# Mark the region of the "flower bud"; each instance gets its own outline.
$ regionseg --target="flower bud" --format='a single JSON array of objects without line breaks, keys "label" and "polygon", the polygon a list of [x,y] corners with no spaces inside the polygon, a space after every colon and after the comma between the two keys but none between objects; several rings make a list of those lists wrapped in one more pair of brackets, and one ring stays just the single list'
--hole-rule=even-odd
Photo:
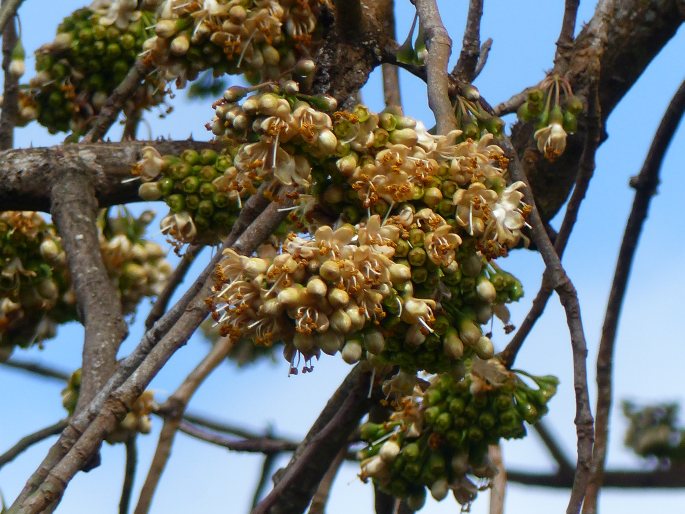
[{"label": "flower bud", "polygon": [[389,273],[391,281],[394,285],[403,283],[411,279],[411,268],[403,264],[393,263],[389,268]]},{"label": "flower bud", "polygon": [[458,336],[457,332],[453,328],[449,328],[443,339],[443,350],[446,355],[451,358],[455,360],[459,360],[463,356],[464,348],[464,344]]},{"label": "flower bud", "polygon": [[335,135],[331,130],[327,129],[322,129],[319,133],[317,139],[317,143],[322,152],[326,154],[333,154],[337,146],[337,139]]},{"label": "flower bud", "polygon": [[497,292],[493,284],[488,279],[483,277],[479,281],[476,287],[476,291],[479,298],[485,302],[492,303],[496,300]]},{"label": "flower bud", "polygon": [[296,349],[306,356],[310,355],[315,346],[315,339],[313,336],[305,334],[298,332],[296,332],[293,338],[293,343]]},{"label": "flower bud", "polygon": [[465,345],[473,347],[476,346],[482,335],[481,329],[470,319],[466,317],[464,317],[459,320],[458,325],[459,337]]},{"label": "flower bud", "polygon": [[350,364],[354,364],[361,359],[363,350],[362,346],[359,341],[355,339],[351,339],[346,342],[341,353],[343,359],[346,363]]},{"label": "flower bud", "polygon": [[330,327],[337,332],[344,334],[349,333],[352,327],[352,321],[349,315],[345,311],[338,309],[332,313],[329,319],[330,323]]},{"label": "flower bud", "polygon": [[363,329],[365,323],[365,319],[364,315],[360,313],[357,305],[353,305],[348,307],[345,311],[349,317],[352,323],[351,331],[357,331]]},{"label": "flower bud", "polygon": [[482,359],[486,360],[492,358],[494,355],[494,346],[490,338],[486,336],[481,336],[478,341],[475,347],[476,354]]},{"label": "flower bud", "polygon": [[160,199],[162,195],[161,191],[157,182],[145,182],[140,185],[138,190],[138,194],[143,200],[148,201],[155,201]]},{"label": "flower bud", "polygon": [[319,269],[319,275],[325,280],[329,282],[333,282],[337,281],[340,277],[340,266],[334,261],[328,260],[321,265]]},{"label": "flower bud", "polygon": [[299,306],[302,302],[302,290],[301,286],[299,287],[293,286],[287,288],[280,291],[277,297],[279,302],[289,307],[294,307]]},{"label": "flower bud", "polygon": [[436,501],[442,501],[447,495],[449,491],[447,480],[443,478],[437,480],[431,485],[430,490],[431,494]]},{"label": "flower bud", "polygon": [[378,454],[384,462],[389,464],[393,462],[399,454],[401,449],[398,443],[393,440],[389,440],[384,443],[381,447]]},{"label": "flower bud", "polygon": [[173,55],[177,56],[181,56],[185,55],[188,51],[190,47],[190,41],[186,33],[176,36],[172,41],[170,47],[170,51]]},{"label": "flower bud", "polygon": [[46,239],[41,242],[39,250],[41,255],[44,259],[50,263],[54,262],[59,256],[61,252],[58,246],[53,239]]},{"label": "flower bud", "polygon": [[379,330],[374,330],[365,334],[364,339],[365,346],[368,352],[377,355],[381,353],[384,349],[385,345],[385,340],[383,335]]},{"label": "flower bud", "polygon": [[319,298],[325,296],[327,292],[327,287],[325,283],[318,277],[313,277],[308,280],[307,286],[307,292],[313,296]]},{"label": "flower bud", "polygon": [[341,348],[344,342],[344,336],[332,330],[330,330],[321,334],[317,334],[316,339],[317,346],[325,353],[329,355],[335,355]]},{"label": "flower bud", "polygon": [[335,288],[330,288],[327,297],[329,302],[333,308],[341,308],[347,306],[350,300],[349,294],[343,289]]},{"label": "flower bud", "polygon": [[411,147],[415,146],[418,140],[418,136],[415,130],[410,128],[391,131],[389,135],[389,141],[393,144],[401,144],[411,148]]},{"label": "flower bud", "polygon": [[298,75],[303,77],[307,77],[311,76],[314,72],[316,68],[315,62],[310,59],[300,59],[295,65],[294,71]]}]

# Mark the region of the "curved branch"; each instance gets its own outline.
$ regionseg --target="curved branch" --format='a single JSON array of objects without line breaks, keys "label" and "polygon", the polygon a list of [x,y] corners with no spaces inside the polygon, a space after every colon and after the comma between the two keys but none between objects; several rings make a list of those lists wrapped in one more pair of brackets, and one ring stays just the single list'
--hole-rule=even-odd
[{"label": "curved branch", "polygon": [[597,397],[595,445],[593,459],[593,471],[588,488],[588,495],[583,513],[594,514],[597,509],[597,497],[602,484],[607,450],[609,417],[612,401],[612,374],[614,350],[619,319],[635,254],[642,229],[646,219],[651,199],[655,193],[659,180],[659,174],[665,154],[670,144],[685,110],[685,80],[676,92],[668,106],[655,135],[639,175],[630,182],[636,190],[635,197],[626,226],[618,257],[602,330],[597,360]]},{"label": "curved branch", "polygon": [[21,439],[11,448],[4,453],[0,455],[0,468],[11,461],[31,446],[53,435],[59,434],[67,425],[68,421],[65,419],[60,421],[26,436]]},{"label": "curved branch", "polygon": [[467,21],[462,43],[462,47],[458,61],[452,74],[459,79],[468,82],[472,82],[477,74],[476,71],[480,55],[480,27],[483,14],[483,0],[470,0],[467,17]]}]

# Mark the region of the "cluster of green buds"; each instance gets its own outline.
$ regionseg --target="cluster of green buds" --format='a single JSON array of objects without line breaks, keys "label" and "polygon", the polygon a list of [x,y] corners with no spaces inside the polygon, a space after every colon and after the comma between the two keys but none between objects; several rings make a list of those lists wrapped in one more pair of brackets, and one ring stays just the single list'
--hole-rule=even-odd
[{"label": "cluster of green buds", "polygon": [[527,375],[538,387],[531,387],[513,372],[509,371],[496,359],[486,361],[476,358],[466,361],[461,374],[445,373],[434,377],[425,391],[416,386],[411,394],[396,401],[396,410],[385,423],[364,423],[361,428],[361,438],[369,444],[359,455],[362,480],[372,479],[385,493],[405,499],[410,508],[417,510],[423,506],[428,492],[439,502],[451,491],[458,502],[467,508],[474,499],[479,488],[476,484],[480,478],[487,483],[498,471],[488,458],[488,445],[496,444],[502,439],[520,438],[526,434],[524,423],[535,424],[547,410],[547,403],[556,391],[558,380],[553,376],[537,377]]},{"label": "cluster of green buds", "polygon": [[182,154],[161,156],[153,147],[145,147],[142,152],[143,158],[134,166],[132,173],[140,177],[139,196],[147,201],[164,200],[171,210],[161,223],[162,231],[179,244],[195,242],[213,244],[229,233],[242,205],[243,201],[253,193],[258,185],[257,181],[242,181],[237,185],[234,180],[238,173],[234,164],[233,153],[230,148],[219,153],[211,149],[205,149],[199,152],[191,149],[185,150]]},{"label": "cluster of green buds", "polygon": [[14,346],[26,347],[35,342],[54,336],[55,332],[55,322],[46,314],[73,302],[73,293],[69,291],[66,267],[66,258],[55,230],[38,213],[7,211],[0,213],[0,358],[8,356]]},{"label": "cluster of green buds", "polygon": [[264,182],[299,187],[302,193],[290,218],[298,232],[311,234],[309,239],[291,234],[266,256],[240,257],[228,251],[218,270],[214,297],[209,299],[222,335],[270,345],[276,334],[286,345],[285,354],[291,365],[303,356],[306,370],[313,356],[340,351],[348,363],[368,356],[379,363],[437,372],[447,369],[461,358],[476,355],[486,359],[494,355],[493,343],[480,327],[497,315],[509,328],[508,302],[518,300],[522,294],[520,283],[491,261],[519,243],[527,209],[521,201],[521,182],[506,186],[506,158],[488,133],[476,141],[469,138],[458,143],[461,131],[434,137],[417,121],[388,111],[376,116],[361,104],[352,111],[330,112],[336,104],[328,98],[302,95],[293,81],[250,88],[231,87],[216,105],[217,115],[209,127],[234,149],[232,189],[241,190]]},{"label": "cluster of green buds", "polygon": [[103,214],[100,218],[100,248],[104,264],[112,281],[116,285],[122,304],[122,309],[125,314],[133,313],[142,299],[160,294],[172,271],[171,265],[165,260],[166,251],[158,244],[143,237],[147,227],[155,217],[153,211],[144,211],[137,219],[125,210],[119,217],[109,217]]},{"label": "cluster of green buds", "polygon": [[226,74],[243,74],[253,83],[276,78],[291,70],[300,57],[307,57],[314,51],[313,46],[319,38],[316,21],[322,0],[165,0],[160,8],[154,29],[156,34],[145,42],[143,56],[162,73],[166,80],[176,80],[179,86],[183,86],[187,80],[194,80],[202,70],[212,69],[215,76]]},{"label": "cluster of green buds", "polygon": [[583,109],[583,103],[581,99],[574,95],[568,80],[556,74],[550,74],[535,88],[528,91],[527,99],[519,108],[517,112],[518,117],[521,121],[533,123],[536,129],[534,136],[539,150],[547,160],[553,161],[563,154],[566,147],[566,140],[567,134],[574,134],[577,129],[577,118]]},{"label": "cluster of green buds", "polygon": [[[76,297],[72,288],[64,251],[54,227],[46,222],[38,213],[6,211],[0,214],[0,304],[0,346],[3,356],[8,357],[15,346],[25,347],[55,336],[57,325],[77,319]],[[171,267],[164,257],[165,251],[157,244],[146,240],[141,236],[153,218],[151,212],[145,212],[137,219],[128,214],[112,218],[102,215],[98,223],[100,231],[100,247],[104,263],[110,277],[119,292],[124,313],[132,313],[142,298],[159,294],[171,272]]]},{"label": "cluster of green buds", "polygon": [[462,130],[461,140],[469,138],[477,139],[486,133],[492,134],[496,137],[500,137],[505,125],[504,121],[500,118],[487,112],[480,103],[480,94],[477,88],[472,85],[468,85],[456,96],[455,107],[455,115],[457,123],[457,127]]},{"label": "cluster of green buds", "polygon": [[[146,390],[134,401],[126,415],[113,432],[108,435],[106,439],[110,444],[124,442],[137,433],[148,434],[152,429],[150,414],[157,409],[157,405],[154,401],[154,395],[152,391]],[[81,369],[77,369],[70,377],[65,388],[61,391],[62,403],[63,407],[68,411],[69,417],[73,415],[78,401],[80,392],[82,375]]]},{"label": "cluster of green buds", "polygon": [[[150,33],[149,27],[154,23],[154,12],[147,10],[138,10],[136,1],[124,0],[96,0],[90,7],[77,10],[62,21],[58,28],[56,38],[36,51],[36,75],[30,82],[30,87],[36,97],[38,121],[52,132],[66,131],[70,130],[77,134],[84,133],[109,96],[130,70]],[[142,109],[162,103],[166,86],[155,73],[146,77],[145,85],[136,89],[124,105],[124,113],[128,116],[137,117]]]}]

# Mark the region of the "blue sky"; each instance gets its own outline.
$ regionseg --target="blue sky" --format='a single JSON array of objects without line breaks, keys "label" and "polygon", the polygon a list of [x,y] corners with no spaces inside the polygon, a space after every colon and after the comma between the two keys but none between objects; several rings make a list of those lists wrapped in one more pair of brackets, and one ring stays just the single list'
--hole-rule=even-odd
[{"label": "blue sky", "polygon": [[[675,136],[663,167],[659,194],[655,197],[637,254],[618,333],[615,389],[617,399],[630,398],[639,401],[684,401],[680,364],[685,358],[685,338],[678,322],[685,279],[685,239],[677,218],[682,200],[677,187],[685,154],[685,134],[681,128]],[[589,368],[594,375],[594,359],[614,264],[633,194],[627,180],[638,172],[665,107],[683,78],[672,63],[682,62],[685,40],[682,29],[651,65],[608,120],[609,138],[598,152],[596,173],[563,262],[579,292],[590,351]],[[311,374],[288,378],[286,362],[261,363],[242,370],[227,364],[217,370],[193,399],[191,409],[256,430],[272,425],[279,434],[297,437],[303,434],[349,369],[339,358],[323,357]],[[492,0],[487,2],[481,36],[495,39],[488,64],[476,83],[484,97],[493,105],[541,79],[551,64],[564,2]],[[151,512],[246,512],[261,463],[258,457],[225,452],[179,435]],[[571,457],[575,452],[574,408],[570,347],[562,309],[553,296],[546,313],[520,353],[516,366],[538,374],[554,373],[562,380],[559,392],[551,404],[547,421]],[[0,452],[22,436],[63,416],[59,393],[61,386],[0,367]],[[74,478],[57,512],[69,513],[116,512],[123,468],[123,447],[104,446],[102,467]],[[27,70],[33,69],[32,51],[52,38],[58,21],[82,3],[74,1],[48,2],[29,0],[21,8],[24,44],[27,50]],[[153,136],[208,138],[203,125],[213,115],[208,103],[186,103],[180,93],[174,102],[175,111],[165,121],[149,116]],[[685,492],[605,491],[601,498],[602,513],[632,514],[650,509],[671,512],[685,500]],[[371,511],[371,488],[357,480],[358,467],[347,463],[341,470],[332,493],[328,514]],[[81,327],[72,325],[61,328],[58,339],[47,342],[45,349],[16,354],[71,371],[80,365]],[[566,510],[567,492],[511,485],[507,495],[507,512],[539,514]],[[202,357],[208,345],[199,337],[180,350],[151,385],[160,400],[167,397]],[[538,255],[519,250],[501,264],[522,279],[527,295],[512,311],[514,323],[521,322],[537,289],[543,266]],[[515,469],[552,470],[553,463],[533,432],[526,440],[504,443],[505,463]],[[0,489],[7,499],[14,498],[49,446],[44,442],[0,470]],[[402,91],[406,113],[432,125],[432,117],[425,99],[425,84],[402,73]],[[622,447],[624,420],[616,408],[611,419],[614,430],[610,443],[609,467],[641,467],[642,463]],[[444,20],[458,48],[465,17],[466,2],[439,1]],[[62,140],[33,125],[17,132],[17,146],[58,144]],[[136,496],[153,451],[160,424],[155,418],[153,434],[139,438],[140,468],[136,483]],[[374,74],[362,94],[372,109],[382,109],[379,73]],[[409,1],[398,0],[398,37],[403,40],[413,15]],[[449,498],[440,504],[429,502],[422,513],[455,513],[456,505]],[[129,351],[141,336],[141,314],[121,352]],[[483,493],[472,508],[475,513],[487,512],[488,496]],[[588,20],[595,5],[581,1],[580,19]],[[500,350],[509,339],[498,333],[494,342]],[[595,389],[592,375],[590,386],[593,400]]]}]

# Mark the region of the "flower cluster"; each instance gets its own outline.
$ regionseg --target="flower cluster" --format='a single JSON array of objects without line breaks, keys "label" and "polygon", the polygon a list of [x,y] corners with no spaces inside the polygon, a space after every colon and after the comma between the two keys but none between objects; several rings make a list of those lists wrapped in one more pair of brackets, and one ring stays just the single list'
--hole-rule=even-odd
[{"label": "flower cluster", "polygon": [[268,85],[245,99],[248,89],[231,87],[216,107],[217,115],[209,127],[228,142],[234,154],[231,189],[244,190],[263,182],[299,187],[302,193],[290,218],[291,226],[310,237],[291,235],[275,244],[265,256],[243,257],[229,251],[217,270],[215,295],[209,300],[222,334],[238,340],[247,338],[266,345],[279,340],[286,344],[285,354],[294,369],[301,356],[308,370],[311,357],[340,350],[345,360],[352,363],[366,356],[379,363],[437,372],[449,369],[459,358],[471,356],[492,357],[495,347],[480,327],[496,315],[509,327],[509,314],[505,304],[521,297],[520,282],[491,262],[521,241],[527,207],[522,203],[521,182],[506,186],[505,171],[507,160],[490,135],[458,142],[459,130],[444,136],[432,136],[417,121],[388,111],[377,116],[361,105],[350,111],[329,112],[336,107],[330,99],[301,95],[292,80],[279,86]]},{"label": "flower cluster", "polygon": [[318,0],[165,0],[161,5],[155,27],[155,35],[145,42],[143,55],[162,73],[166,80],[176,80],[180,87],[188,80],[194,80],[202,70],[212,69],[216,76],[223,74],[243,74],[253,83],[278,77],[285,71],[292,69],[298,59],[311,53],[313,42],[317,39],[316,28],[317,8],[322,2]]},{"label": "flower cluster", "polygon": [[384,491],[396,497],[404,498],[414,511],[422,507],[428,490],[435,499],[441,501],[451,491],[458,502],[467,507],[473,501],[479,488],[474,479],[488,480],[495,475],[496,469],[488,459],[487,448],[501,439],[520,438],[526,434],[524,423],[535,424],[547,410],[546,404],[555,393],[558,382],[555,377],[530,377],[539,388],[532,388],[514,373],[509,371],[496,359],[486,361],[475,358],[466,362],[461,374],[445,373],[433,378],[425,391],[416,386],[410,395],[405,396],[396,402],[396,409],[386,422],[377,424],[368,422],[361,426],[361,438],[368,442],[368,447],[360,452],[362,480],[372,479]]},{"label": "flower cluster", "polygon": [[178,243],[200,242],[214,244],[229,232],[244,200],[254,192],[257,183],[244,181],[241,185],[236,185],[233,180],[238,173],[229,150],[219,153],[208,148],[199,152],[192,150],[185,150],[180,156],[168,155],[162,156],[152,147],[145,147],[142,152],[143,158],[133,167],[133,173],[140,177],[139,195],[145,200],[164,200],[171,210],[161,223],[162,231]]},{"label": "flower cluster", "polygon": [[[151,423],[150,414],[158,407],[154,401],[154,395],[152,391],[146,390],[135,400],[129,411],[113,432],[108,435],[106,439],[110,444],[124,442],[137,433],[148,434],[152,428]],[[65,388],[61,392],[63,406],[67,411],[70,416],[73,415],[79,398],[81,383],[81,369],[77,369],[70,377]]]},{"label": "flower cluster", "polygon": [[[54,228],[36,212],[0,212],[0,289],[2,296],[0,304],[0,358],[9,356],[15,346],[25,347],[55,336],[57,324],[77,319],[75,293],[72,289],[64,251]],[[102,216],[99,221],[100,235],[100,247],[106,268],[121,297],[123,312],[132,313],[142,298],[158,294],[169,276],[171,269],[160,246],[142,238],[143,231],[152,219],[149,212],[136,219],[129,215],[113,218]]]},{"label": "flower cluster", "polygon": [[[152,11],[137,10],[137,2],[128,0],[97,0],[88,8],[79,9],[63,20],[59,26],[54,40],[38,49],[36,53],[36,75],[30,82],[29,86],[35,98],[38,121],[52,132],[66,131],[70,130],[78,134],[84,133],[111,93],[124,78],[134,63],[145,41],[149,36],[149,27],[153,22],[154,16]],[[162,103],[166,84],[153,74],[147,77],[145,85],[137,89],[124,105],[125,115],[135,117],[142,109]]]},{"label": "flower cluster", "polygon": [[569,81],[555,74],[550,74],[537,87],[528,92],[527,99],[519,108],[517,114],[521,121],[534,123],[536,130],[534,136],[538,149],[548,161],[555,161],[565,151],[567,133],[572,134],[577,130],[577,116],[583,111],[583,102],[573,94]]}]

